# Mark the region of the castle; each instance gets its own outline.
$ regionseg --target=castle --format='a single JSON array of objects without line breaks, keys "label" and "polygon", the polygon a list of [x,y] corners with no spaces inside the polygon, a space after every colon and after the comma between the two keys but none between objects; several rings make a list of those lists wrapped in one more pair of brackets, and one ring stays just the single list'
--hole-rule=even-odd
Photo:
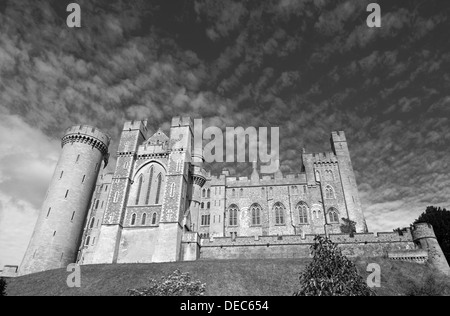
[{"label": "castle", "polygon": [[[147,121],[125,122],[117,153],[117,163],[114,174],[100,174],[101,169],[108,163],[110,138],[98,129],[88,126],[76,126],[68,129],[62,139],[62,152],[29,245],[19,271],[20,275],[67,267],[69,263],[90,264],[141,263],[240,258],[294,258],[309,257],[309,248],[316,234],[327,235],[342,248],[345,255],[373,257],[384,256],[397,260],[406,260],[421,263],[429,261],[445,270],[448,266],[430,225],[422,224],[398,232],[369,234],[362,209],[346,138],[344,132],[333,132],[331,136],[331,151],[324,153],[308,153],[304,150],[299,152],[302,163],[297,174],[284,175],[279,171],[273,175],[260,175],[254,162],[251,177],[239,178],[233,177],[226,171],[216,177],[205,171],[203,165],[202,148],[194,148],[192,119],[176,117],[172,121],[169,138],[160,130],[148,138]],[[356,222],[356,233],[348,235],[341,232],[344,218]]]}]

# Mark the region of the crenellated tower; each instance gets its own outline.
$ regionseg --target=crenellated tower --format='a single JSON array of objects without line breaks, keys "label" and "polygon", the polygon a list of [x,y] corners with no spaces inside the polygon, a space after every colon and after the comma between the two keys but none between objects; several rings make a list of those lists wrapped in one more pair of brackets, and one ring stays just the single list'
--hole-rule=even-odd
[{"label": "crenellated tower", "polygon": [[364,233],[368,231],[360,200],[355,176],[345,134],[342,130],[339,132],[333,132],[331,138],[331,143],[332,149],[337,158],[339,171],[344,199],[347,211],[348,218],[356,223],[356,229],[358,233]]},{"label": "crenellated tower", "polygon": [[112,181],[111,190],[109,196],[97,245],[97,250],[93,257],[93,264],[112,263],[116,263],[117,259],[124,221],[129,194],[133,179],[133,174],[138,148],[145,140],[147,136],[147,121],[131,121],[125,123],[122,132],[117,154],[117,162],[115,172]]},{"label": "crenellated tower", "polygon": [[20,275],[28,274],[65,267],[69,264],[75,263],[84,225],[100,169],[103,161],[107,164],[109,155],[108,150],[110,142],[110,137],[94,127],[81,125],[73,127],[68,129],[62,139],[62,151],[34,230],[32,237],[20,268]]},{"label": "crenellated tower", "polygon": [[412,229],[412,233],[413,239],[416,245],[420,248],[428,251],[429,263],[431,264],[444,274],[450,275],[450,268],[442,249],[439,244],[435,235],[434,230],[431,224],[427,223],[418,223],[413,225]]},{"label": "crenellated tower", "polygon": [[191,167],[194,144],[193,131],[193,123],[191,119],[187,117],[175,117],[172,121],[170,133],[170,150],[168,162],[167,180],[165,186],[164,202],[162,206],[159,228],[158,238],[153,257],[153,262],[169,262],[180,261],[181,255],[181,244],[185,214],[189,206],[189,196],[192,196],[191,175]]}]

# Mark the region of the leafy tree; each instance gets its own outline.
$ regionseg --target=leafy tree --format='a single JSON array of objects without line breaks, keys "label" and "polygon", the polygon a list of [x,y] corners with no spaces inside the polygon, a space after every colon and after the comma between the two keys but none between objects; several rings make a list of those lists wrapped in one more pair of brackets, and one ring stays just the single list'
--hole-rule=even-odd
[{"label": "leafy tree", "polygon": [[6,296],[6,291],[7,285],[6,281],[2,278],[0,278],[0,296]]},{"label": "leafy tree", "polygon": [[132,289],[126,290],[130,296],[203,296],[205,292],[206,286],[199,281],[192,281],[189,273],[181,273],[178,269],[171,274],[167,276],[163,276],[159,282],[153,279],[149,279],[149,286],[137,289]]},{"label": "leafy tree", "polygon": [[353,235],[356,233],[356,222],[346,218],[343,218],[341,219],[343,224],[341,224],[340,228],[342,233],[344,234]]},{"label": "leafy tree", "polygon": [[435,207],[431,206],[427,207],[426,211],[420,215],[420,217],[413,224],[422,223],[428,223],[432,225],[437,239],[448,262],[450,262],[450,211]]},{"label": "leafy tree", "polygon": [[313,255],[313,260],[300,275],[300,290],[293,295],[295,296],[375,296],[375,292],[368,287],[364,279],[359,275],[355,264],[342,254],[339,248],[329,239],[317,235],[315,239],[315,244],[310,247]]}]

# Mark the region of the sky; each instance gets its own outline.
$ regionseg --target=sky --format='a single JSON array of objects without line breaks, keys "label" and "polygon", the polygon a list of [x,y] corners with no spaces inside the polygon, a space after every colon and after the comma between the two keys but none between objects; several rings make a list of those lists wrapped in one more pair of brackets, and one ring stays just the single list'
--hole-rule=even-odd
[{"label": "sky", "polygon": [[[299,172],[302,147],[309,152],[330,152],[329,138],[332,131],[341,130],[346,132],[364,211],[370,231],[390,231],[395,228],[408,226],[430,205],[450,208],[449,150],[450,146],[450,3],[442,0],[399,0],[377,1],[381,8],[382,28],[370,28],[366,25],[368,0],[248,0],[194,0],[128,1],[104,0],[76,1],[81,7],[81,28],[68,28],[66,7],[71,1],[53,0],[0,0],[0,265],[20,265],[61,149],[60,139],[66,127],[83,124],[93,125],[110,134],[113,140],[110,149],[113,159],[108,171],[114,170],[114,157],[123,123],[128,120],[148,120],[151,132],[156,132],[159,127],[168,132],[172,116],[203,118],[206,126],[228,127],[279,127],[281,168],[284,173]],[[233,174],[249,175],[252,164],[225,165],[209,165],[214,174],[226,165]]]}]

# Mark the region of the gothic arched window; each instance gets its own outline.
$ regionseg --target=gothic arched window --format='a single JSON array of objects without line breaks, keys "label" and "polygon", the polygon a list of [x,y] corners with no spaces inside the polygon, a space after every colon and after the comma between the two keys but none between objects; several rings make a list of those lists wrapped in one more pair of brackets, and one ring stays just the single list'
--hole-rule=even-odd
[{"label": "gothic arched window", "polygon": [[159,204],[160,200],[161,191],[162,183],[162,177],[161,173],[160,173],[157,178],[157,186],[156,197],[155,204]]},{"label": "gothic arched window", "polygon": [[141,225],[145,225],[146,223],[147,214],[145,212],[142,216]]},{"label": "gothic arched window", "polygon": [[260,205],[258,204],[253,204],[250,209],[251,210],[252,218],[252,225],[261,225],[261,210],[262,210]]},{"label": "gothic arched window", "polygon": [[143,182],[143,175],[140,175],[138,182],[138,186],[136,198],[135,204],[138,205],[140,201],[140,196],[142,188]]},{"label": "gothic arched window", "polygon": [[209,188],[207,191],[207,198],[210,198],[211,194],[211,190]]},{"label": "gothic arched window", "polygon": [[331,170],[327,170],[326,172],[327,176],[327,180],[332,181],[334,181],[335,180],[333,171]]},{"label": "gothic arched window", "polygon": [[155,225],[157,220],[157,213],[153,213],[152,218],[152,225]]},{"label": "gothic arched window", "polygon": [[274,205],[275,217],[275,221],[276,225],[284,225],[285,223],[284,215],[285,213],[285,207],[279,202]]},{"label": "gothic arched window", "polygon": [[147,189],[146,200],[146,205],[149,205],[150,201],[151,190],[152,186],[153,179],[154,167],[152,166],[149,171],[149,180]]},{"label": "gothic arched window", "polygon": [[233,206],[230,206],[228,211],[229,215],[229,226],[237,226],[238,224],[238,207],[235,205],[231,205]]},{"label": "gothic arched window", "polygon": [[329,223],[339,223],[339,212],[334,208],[330,208],[328,212],[329,219]]},{"label": "gothic arched window", "polygon": [[95,218],[93,218],[91,219],[90,228],[92,229],[94,226],[95,222]]},{"label": "gothic arched window", "polygon": [[134,226],[136,223],[136,216],[138,215],[134,214],[133,213],[131,220],[131,226]]},{"label": "gothic arched window", "polygon": [[299,223],[302,224],[308,224],[308,207],[306,203],[302,202],[301,202],[296,206],[299,216]]},{"label": "gothic arched window", "polygon": [[333,199],[335,198],[334,191],[333,187],[329,185],[327,185],[325,189],[325,198],[328,199]]},{"label": "gothic arched window", "polygon": [[211,204],[209,201],[207,204],[207,209],[210,209],[211,205]]}]

